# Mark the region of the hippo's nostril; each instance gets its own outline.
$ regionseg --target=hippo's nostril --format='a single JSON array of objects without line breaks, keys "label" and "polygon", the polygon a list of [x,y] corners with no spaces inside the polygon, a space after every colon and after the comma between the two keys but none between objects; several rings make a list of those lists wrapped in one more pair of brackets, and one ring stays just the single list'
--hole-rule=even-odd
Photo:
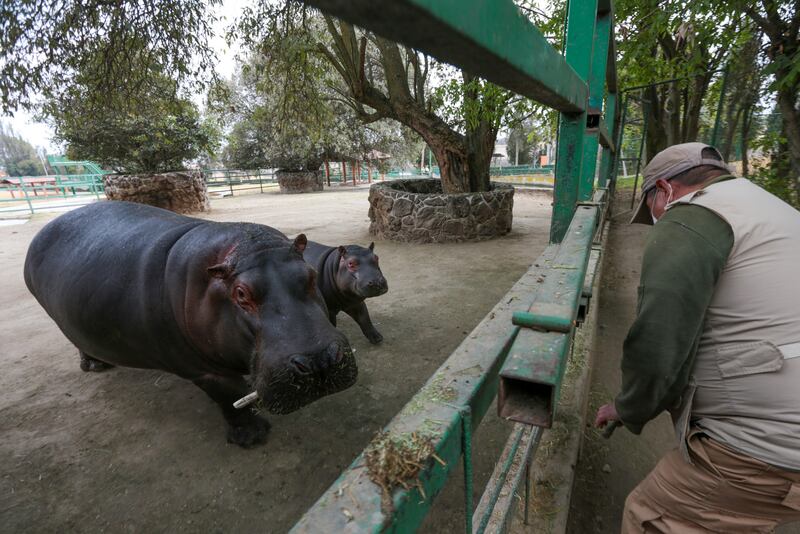
[{"label": "hippo's nostril", "polygon": [[329,345],[326,351],[330,365],[335,365],[341,362],[344,356],[344,351],[342,346],[339,343],[335,342]]},{"label": "hippo's nostril", "polygon": [[294,367],[296,372],[303,375],[311,374],[312,370],[309,362],[304,357],[299,355],[295,355],[289,360]]}]

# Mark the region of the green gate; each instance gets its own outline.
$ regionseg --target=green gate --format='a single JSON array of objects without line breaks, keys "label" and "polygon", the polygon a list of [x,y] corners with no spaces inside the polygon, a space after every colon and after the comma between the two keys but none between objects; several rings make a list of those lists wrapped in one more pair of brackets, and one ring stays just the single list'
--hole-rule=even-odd
[{"label": "green gate", "polygon": [[[523,477],[542,429],[551,425],[560,385],[576,328],[588,303],[608,199],[607,185],[613,185],[617,93],[612,0],[569,0],[565,56],[554,49],[510,0],[304,0],[309,4],[354,24],[458,66],[484,78],[560,111],[559,139],[555,172],[554,204],[549,245],[531,268],[376,438],[297,523],[291,532],[409,532],[418,528],[455,467],[464,463],[466,532],[502,531],[508,526],[514,504],[513,494]],[[471,453],[472,435],[497,395],[500,417],[517,422],[478,505],[474,506]],[[371,467],[382,453],[414,467],[414,476],[390,485]],[[603,147],[598,169],[598,148]]]}]

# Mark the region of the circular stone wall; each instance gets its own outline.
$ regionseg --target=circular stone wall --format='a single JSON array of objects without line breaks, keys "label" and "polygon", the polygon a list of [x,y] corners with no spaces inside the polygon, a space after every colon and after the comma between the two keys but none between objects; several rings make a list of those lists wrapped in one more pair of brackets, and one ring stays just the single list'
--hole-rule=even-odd
[{"label": "circular stone wall", "polygon": [[506,234],[511,230],[514,187],[508,184],[492,183],[492,191],[479,193],[443,194],[440,180],[428,179],[410,179],[376,183],[371,186],[369,196],[370,234],[391,240],[420,243],[483,240]]},{"label": "circular stone wall", "polygon": [[287,193],[291,194],[298,193],[305,193],[323,190],[323,181],[321,171],[277,171],[276,174],[281,193]]},{"label": "circular stone wall", "polygon": [[188,213],[210,211],[210,206],[205,182],[201,172],[173,172],[150,175],[107,175],[103,177],[103,183],[106,196],[109,200],[122,200],[140,203],[154,206],[180,213]]}]

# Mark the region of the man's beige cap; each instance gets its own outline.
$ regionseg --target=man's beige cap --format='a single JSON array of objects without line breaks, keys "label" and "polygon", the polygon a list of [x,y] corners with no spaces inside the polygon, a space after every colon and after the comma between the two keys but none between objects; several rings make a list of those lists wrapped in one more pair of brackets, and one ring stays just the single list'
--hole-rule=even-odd
[{"label": "man's beige cap", "polygon": [[[653,224],[651,215],[645,200],[648,192],[653,189],[658,179],[668,180],[682,173],[698,166],[709,165],[731,172],[717,149],[707,144],[695,142],[672,145],[654,156],[643,170],[643,181],[641,191],[641,197],[630,223]],[[712,149],[719,159],[703,158],[702,154],[704,149]]]}]

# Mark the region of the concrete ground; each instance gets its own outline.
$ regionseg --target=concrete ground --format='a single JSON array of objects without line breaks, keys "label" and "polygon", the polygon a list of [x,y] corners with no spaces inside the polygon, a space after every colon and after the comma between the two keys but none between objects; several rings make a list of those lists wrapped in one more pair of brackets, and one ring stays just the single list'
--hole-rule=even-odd
[{"label": "concrete ground", "polygon": [[[551,199],[518,194],[515,199],[513,232],[489,242],[439,245],[413,245],[376,241],[376,249],[390,286],[390,293],[368,302],[371,314],[385,338],[383,345],[372,347],[349,318],[340,316],[339,324],[354,346],[361,373],[356,386],[286,416],[271,416],[272,430],[267,445],[246,451],[226,443],[222,418],[214,404],[194,385],[162,372],[116,368],[98,375],[80,372],[77,353],[31,296],[22,280],[22,265],[30,239],[56,214],[37,214],[27,223],[0,227],[0,367],[0,532],[285,532],[418,389],[449,354],[534,261],[547,242]],[[291,235],[304,231],[310,239],[329,244],[369,243],[366,187],[292,196],[268,193],[213,200],[209,219],[220,221],[252,221],[274,226]],[[476,434],[475,487],[482,489],[505,440],[508,426],[490,414]],[[422,532],[456,532],[463,527],[463,496],[457,478],[439,498]],[[97,272],[98,280],[111,273]]]},{"label": "concrete ground", "polygon": [[[669,415],[664,414],[647,424],[639,437],[619,428],[608,441],[592,426],[585,429],[581,451],[576,469],[567,532],[573,534],[610,534],[619,532],[624,502],[628,494],[652,469],[663,454],[675,446],[675,440]],[[612,219],[600,292],[597,329],[593,345],[593,364],[587,421],[591,423],[598,407],[614,398],[620,387],[620,360],[623,341],[634,318],[642,253],[649,226],[627,224],[630,214],[627,210],[630,197],[623,191],[617,203],[618,213]],[[800,534],[800,524],[782,526],[776,531],[783,534]]]}]

